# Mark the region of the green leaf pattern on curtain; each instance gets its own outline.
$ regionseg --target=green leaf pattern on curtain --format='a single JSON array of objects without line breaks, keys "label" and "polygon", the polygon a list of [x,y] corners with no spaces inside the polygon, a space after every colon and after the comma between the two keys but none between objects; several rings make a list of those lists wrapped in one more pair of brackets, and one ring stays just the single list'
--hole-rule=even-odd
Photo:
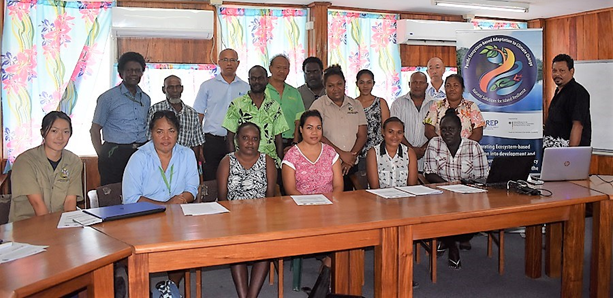
[{"label": "green leaf pattern on curtain", "polygon": [[6,2],[6,16],[4,23],[2,61],[2,92],[4,145],[5,155],[12,163],[18,154],[40,143],[41,139],[39,132],[41,118],[50,111],[61,110],[75,118],[74,110],[79,98],[79,90],[89,90],[96,82],[91,80],[85,83],[84,77],[96,74],[100,65],[96,65],[110,32],[111,21],[110,8],[114,2],[70,2],[47,0],[11,0]]},{"label": "green leaf pattern on curtain", "polygon": [[372,94],[385,98],[390,103],[397,97],[401,95],[400,75],[401,69],[399,47],[396,43],[396,21],[399,16],[392,14],[364,13],[328,10],[328,59],[329,65],[339,64],[342,68],[347,80],[347,94],[353,98],[360,94],[354,81],[358,71],[365,68],[370,70],[374,73],[376,83]]}]

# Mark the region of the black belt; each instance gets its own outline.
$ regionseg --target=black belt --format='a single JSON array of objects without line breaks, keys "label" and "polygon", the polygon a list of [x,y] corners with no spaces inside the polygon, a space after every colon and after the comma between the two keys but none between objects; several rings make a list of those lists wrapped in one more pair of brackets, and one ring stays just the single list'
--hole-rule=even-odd
[{"label": "black belt", "polygon": [[125,148],[136,149],[144,144],[145,143],[138,143],[122,144],[107,142],[109,144],[114,146],[118,146],[122,148]]},{"label": "black belt", "polygon": [[219,139],[221,139],[225,141],[227,136],[218,136],[213,134],[207,133],[205,133],[205,137],[209,137]]}]

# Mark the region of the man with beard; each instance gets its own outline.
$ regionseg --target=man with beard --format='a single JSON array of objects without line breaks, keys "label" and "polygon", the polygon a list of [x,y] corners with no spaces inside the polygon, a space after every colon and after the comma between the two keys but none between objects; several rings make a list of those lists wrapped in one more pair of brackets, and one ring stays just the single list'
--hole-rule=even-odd
[{"label": "man with beard", "polygon": [[249,85],[235,74],[240,63],[238,53],[234,50],[230,48],[226,48],[219,53],[218,66],[221,72],[213,78],[202,83],[194,102],[194,108],[199,114],[200,123],[203,123],[203,129],[205,136],[205,142],[202,146],[204,159],[203,168],[204,181],[216,180],[216,174],[219,163],[227,153],[226,138],[227,133],[226,129],[222,127],[222,123],[226,114],[231,101],[238,97],[245,95],[249,89]]},{"label": "man with beard", "polygon": [[568,55],[564,54],[560,54],[553,58],[552,69],[552,77],[557,87],[553,98],[550,104],[547,117],[544,128],[544,137],[543,141],[544,147],[588,146],[590,146],[591,136],[590,96],[587,90],[574,80],[574,60]]},{"label": "man with beard", "polygon": [[268,81],[268,75],[266,69],[259,65],[255,65],[249,71],[249,76],[248,80],[250,87],[250,91],[245,95],[237,98],[232,101],[229,107],[222,126],[227,129],[227,142],[229,151],[235,151],[234,136],[238,127],[245,122],[251,122],[257,125],[261,131],[259,151],[268,155],[275,160],[277,168],[280,168],[281,161],[283,157],[283,147],[281,133],[289,129],[280,105],[274,100],[266,96],[265,92]]},{"label": "man with beard", "polygon": [[308,57],[303,61],[302,68],[304,75],[305,84],[297,88],[301,95],[304,104],[305,110],[309,109],[314,101],[325,94],[325,89],[323,83],[323,63],[319,58],[315,57]]},{"label": "man with beard", "polygon": [[[149,114],[148,118],[150,122],[155,112],[163,110],[170,110],[174,112],[179,121],[179,130],[177,143],[193,150],[198,161],[203,162],[204,160],[201,146],[205,141],[204,134],[196,110],[189,106],[184,104],[181,98],[183,90],[183,86],[180,78],[175,75],[170,75],[164,79],[164,85],[161,89],[166,96],[166,100],[154,104],[149,110]],[[151,138],[149,129],[146,137]]]},{"label": "man with beard", "polygon": [[[124,169],[131,155],[146,141],[147,121],[147,115],[151,102],[150,97],[138,86],[146,66],[144,57],[140,54],[135,52],[127,52],[120,57],[117,66],[119,75],[123,80],[121,84],[108,90],[98,97],[90,131],[92,144],[98,156],[98,165],[101,186],[122,181]],[[101,131],[104,141],[103,145],[101,138]]]}]

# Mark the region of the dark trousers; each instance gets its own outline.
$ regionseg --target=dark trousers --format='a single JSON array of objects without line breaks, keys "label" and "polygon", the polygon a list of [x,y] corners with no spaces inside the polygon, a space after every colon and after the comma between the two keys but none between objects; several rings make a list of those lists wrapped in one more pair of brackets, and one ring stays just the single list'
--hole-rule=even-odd
[{"label": "dark trousers", "polygon": [[101,186],[109,184],[122,182],[124,170],[130,157],[137,149],[130,145],[123,145],[107,142],[102,145],[101,153],[98,159],[98,168],[100,176],[100,184]]},{"label": "dark trousers", "polygon": [[227,145],[226,137],[221,137],[206,133],[205,136],[205,142],[203,145],[203,152],[205,160],[206,161],[203,165],[203,175],[205,181],[215,180],[216,178],[217,169],[221,160],[222,160],[225,155],[229,153]]}]

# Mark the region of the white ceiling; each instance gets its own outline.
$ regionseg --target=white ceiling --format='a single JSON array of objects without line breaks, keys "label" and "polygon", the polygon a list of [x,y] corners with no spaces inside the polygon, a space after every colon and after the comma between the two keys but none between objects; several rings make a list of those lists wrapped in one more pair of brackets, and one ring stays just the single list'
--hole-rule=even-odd
[{"label": "white ceiling", "polygon": [[[329,0],[333,6],[342,6],[369,9],[401,11],[427,13],[460,15],[471,14],[481,17],[503,18],[508,19],[527,20],[565,15],[605,8],[613,7],[613,0],[532,0],[520,1],[530,4],[529,13],[523,13],[506,12],[498,11],[474,10],[460,8],[440,7],[432,5],[431,0],[377,0],[375,5],[372,0]],[[260,0],[261,3],[278,4],[298,4],[305,5],[313,2],[313,0]],[[253,0],[233,0],[240,2],[253,2]]]}]

